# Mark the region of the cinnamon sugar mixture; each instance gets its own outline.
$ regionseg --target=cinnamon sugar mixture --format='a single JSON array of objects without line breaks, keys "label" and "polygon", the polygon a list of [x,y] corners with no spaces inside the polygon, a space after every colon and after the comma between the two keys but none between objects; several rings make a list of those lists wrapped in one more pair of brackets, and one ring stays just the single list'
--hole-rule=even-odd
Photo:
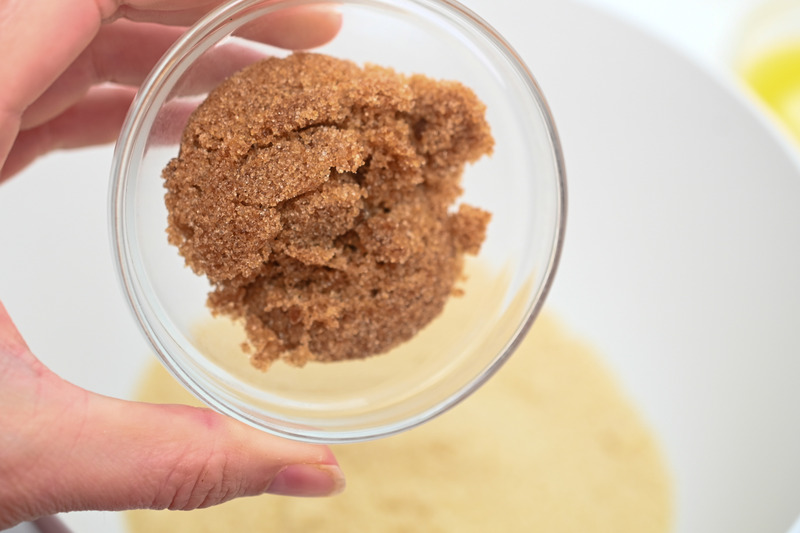
[{"label": "cinnamon sugar mixture", "polygon": [[255,63],[223,82],[192,115],[182,137],[180,153],[164,170],[169,238],[197,274],[205,275],[214,287],[207,301],[213,312],[245,321],[253,365],[264,370],[279,357],[292,364],[360,358],[384,352],[410,338],[441,312],[461,273],[464,253],[478,253],[491,214],[467,205],[451,208],[461,193],[460,180],[464,165],[492,152],[493,142],[482,104],[470,90],[455,82],[436,81],[420,75],[404,76],[384,67],[368,66],[363,69],[353,63],[318,54],[297,53],[283,59],[271,58]]}]

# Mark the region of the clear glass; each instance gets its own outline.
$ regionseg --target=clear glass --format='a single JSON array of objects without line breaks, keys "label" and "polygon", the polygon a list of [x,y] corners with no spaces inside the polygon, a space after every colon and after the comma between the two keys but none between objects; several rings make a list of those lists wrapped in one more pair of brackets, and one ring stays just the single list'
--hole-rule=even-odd
[{"label": "clear glass", "polygon": [[[422,423],[452,407],[482,385],[510,355],[535,318],[550,287],[562,247],[566,210],[565,176],[562,155],[553,120],[540,89],[518,55],[484,20],[455,2],[431,0],[373,0],[301,1],[239,0],[219,8],[190,29],[162,59],[140,91],[123,128],[113,160],[111,199],[113,241],[121,278],[135,316],[162,362],[189,390],[213,408],[266,431],[298,440],[329,443],[358,441],[390,435]],[[209,287],[205,279],[194,275],[165,237],[166,219],[161,171],[178,150],[180,134],[189,111],[199,104],[207,91],[239,66],[220,59],[231,44],[259,54],[285,55],[289,52],[247,39],[253,28],[286,9],[329,4],[342,14],[342,29],[335,39],[315,51],[355,61],[389,66],[402,73],[423,73],[436,78],[458,80],[474,90],[484,103],[496,143],[494,155],[466,168],[463,201],[491,211],[493,216],[481,254],[467,264],[470,275],[464,298],[452,298],[445,311],[414,339],[389,353],[360,361],[310,364],[300,369],[277,363],[266,374],[251,367],[240,346],[241,329],[226,319],[212,319],[205,302]],[[459,330],[446,329],[455,319]]]}]

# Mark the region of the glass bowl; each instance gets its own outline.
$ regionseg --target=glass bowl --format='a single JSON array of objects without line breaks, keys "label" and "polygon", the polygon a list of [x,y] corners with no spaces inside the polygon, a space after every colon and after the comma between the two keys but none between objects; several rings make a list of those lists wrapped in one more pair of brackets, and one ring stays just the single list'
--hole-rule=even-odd
[{"label": "glass bowl", "polygon": [[[540,309],[551,284],[562,246],[566,212],[565,177],[562,155],[554,123],[542,93],[521,59],[494,29],[469,10],[450,0],[361,0],[309,1],[237,0],[220,7],[193,26],[162,58],[142,87],[124,124],[115,152],[111,177],[112,238],[122,284],[139,324],[165,366],[182,384],[212,408],[263,430],[297,440],[327,443],[360,441],[394,434],[429,420],[463,400],[489,378],[512,353]],[[266,373],[253,368],[242,348],[243,328],[225,318],[213,318],[205,302],[211,286],[187,267],[175,248],[167,243],[162,169],[178,152],[180,135],[190,111],[200,103],[208,91],[236,69],[262,55],[288,55],[289,51],[259,42],[258,28],[276,28],[276,21],[288,20],[294,36],[308,30],[295,15],[298,9],[332,9],[341,14],[341,29],[334,39],[314,51],[362,63],[375,63],[406,74],[421,73],[437,79],[458,80],[473,90],[487,106],[487,117],[496,141],[494,154],[466,168],[462,201],[489,210],[493,216],[479,256],[467,260],[463,296],[451,298],[442,314],[410,341],[388,353],[361,360],[333,363],[311,363],[300,369],[276,362]],[[236,49],[237,61],[228,60],[230,49]]]}]

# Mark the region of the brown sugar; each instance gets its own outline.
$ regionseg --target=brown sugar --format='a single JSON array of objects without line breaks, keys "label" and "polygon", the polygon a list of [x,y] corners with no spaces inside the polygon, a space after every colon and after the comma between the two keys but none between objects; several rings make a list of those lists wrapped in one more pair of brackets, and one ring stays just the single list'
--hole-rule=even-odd
[{"label": "brown sugar", "polygon": [[278,358],[299,366],[310,360],[329,361],[364,357],[388,350],[411,337],[440,313],[461,274],[464,254],[478,254],[491,215],[470,205],[453,206],[461,193],[460,180],[464,165],[492,152],[493,143],[483,105],[471,90],[456,82],[436,81],[420,75],[405,76],[383,67],[365,66],[319,54],[297,53],[284,58],[268,58],[250,66],[221,83],[193,113],[181,139],[180,154],[164,169],[169,238],[197,274],[205,275],[214,287],[207,301],[213,312],[245,321],[254,366],[265,369]]}]

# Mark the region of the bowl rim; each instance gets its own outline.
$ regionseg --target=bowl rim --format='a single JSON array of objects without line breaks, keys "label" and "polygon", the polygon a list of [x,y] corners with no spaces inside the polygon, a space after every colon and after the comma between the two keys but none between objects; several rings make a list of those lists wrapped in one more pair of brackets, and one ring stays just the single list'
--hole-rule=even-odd
[{"label": "bowl rim", "polygon": [[201,386],[173,357],[165,343],[179,344],[160,322],[152,323],[153,311],[148,308],[133,266],[134,255],[131,249],[126,222],[125,188],[133,155],[133,141],[142,128],[144,118],[163,81],[178,61],[210,30],[241,11],[262,4],[265,0],[233,0],[210,11],[180,36],[151,71],[136,95],[121,129],[114,151],[110,174],[109,193],[110,239],[115,268],[126,300],[138,326],[163,365],[189,392],[214,409],[254,427],[282,437],[305,442],[328,444],[365,441],[390,436],[415,427],[447,411],[465,399],[492,377],[517,349],[540,312],[551,289],[562,255],[567,219],[567,184],[565,163],[560,139],[551,110],[539,85],[521,57],[500,33],[473,11],[455,0],[266,0],[273,7],[328,3],[340,4],[415,6],[452,18],[459,18],[494,44],[524,82],[529,93],[533,96],[543,120],[550,145],[556,176],[556,223],[542,284],[523,314],[523,318],[504,347],[479,374],[467,381],[446,398],[433,406],[401,421],[375,425],[367,429],[349,430],[311,429],[283,424],[268,423],[230,405]]}]

